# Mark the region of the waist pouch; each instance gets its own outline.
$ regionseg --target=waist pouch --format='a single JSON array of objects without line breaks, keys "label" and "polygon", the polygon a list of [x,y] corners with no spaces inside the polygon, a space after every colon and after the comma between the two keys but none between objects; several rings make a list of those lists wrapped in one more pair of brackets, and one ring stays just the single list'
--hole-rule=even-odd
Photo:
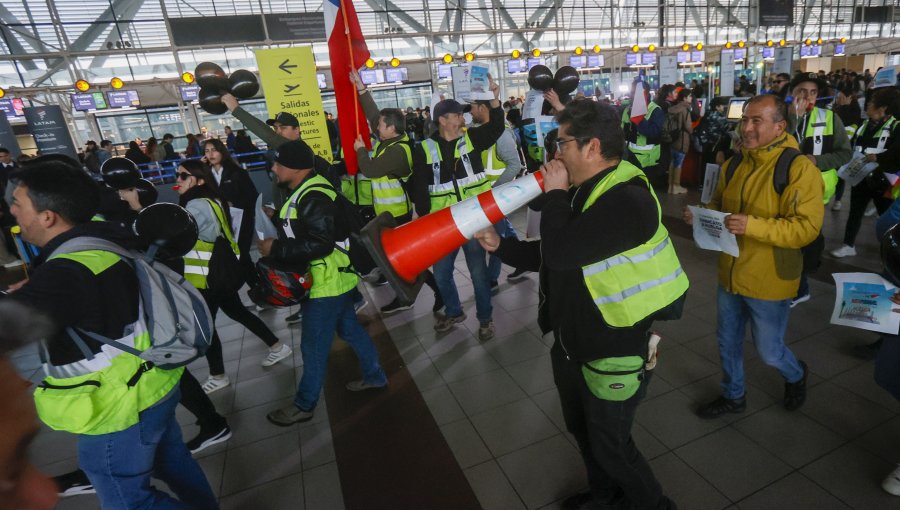
[{"label": "waist pouch", "polygon": [[591,362],[582,364],[582,373],[588,388],[599,399],[611,401],[624,401],[635,395],[643,379],[645,368],[645,360],[639,356],[601,358]]}]

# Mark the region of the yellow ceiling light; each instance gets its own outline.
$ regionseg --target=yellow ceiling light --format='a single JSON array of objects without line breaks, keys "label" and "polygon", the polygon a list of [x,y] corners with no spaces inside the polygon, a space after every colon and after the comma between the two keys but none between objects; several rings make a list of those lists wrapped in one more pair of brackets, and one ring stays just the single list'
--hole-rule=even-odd
[{"label": "yellow ceiling light", "polygon": [[601,47],[598,45],[594,45],[593,48],[593,52],[599,54],[601,51]]},{"label": "yellow ceiling light", "polygon": [[395,57],[393,57],[390,61],[390,65],[393,67],[399,67],[401,63],[399,58]]},{"label": "yellow ceiling light", "polygon": [[579,46],[575,48],[574,53],[577,55],[582,55],[584,51],[582,47]]},{"label": "yellow ceiling light", "polygon": [[376,65],[376,63],[374,59],[370,58],[368,59],[367,59],[365,63],[365,67],[371,69],[375,67]]},{"label": "yellow ceiling light", "polygon": [[683,51],[687,51],[690,49],[690,45],[688,43],[684,43],[681,48]]},{"label": "yellow ceiling light", "polygon": [[82,92],[86,92],[90,87],[90,84],[85,80],[78,80],[75,84],[76,89]]},{"label": "yellow ceiling light", "polygon": [[511,57],[514,59],[519,59],[521,56],[521,51],[517,49],[511,52]]},{"label": "yellow ceiling light", "polygon": [[784,47],[786,45],[786,41],[785,39],[781,39],[779,42],[779,46]]},{"label": "yellow ceiling light", "polygon": [[812,40],[810,38],[806,38],[808,39],[805,39],[804,43],[806,46],[810,46],[812,44]]},{"label": "yellow ceiling light", "polygon": [[637,53],[640,51],[640,46],[638,45],[633,45],[631,49],[632,49],[632,52]]},{"label": "yellow ceiling light", "polygon": [[766,43],[767,47],[771,47],[774,46],[774,41],[772,40],[768,40]]},{"label": "yellow ceiling light", "polygon": [[847,38],[846,37],[842,37],[841,36],[840,41],[841,44],[845,44],[847,42]]},{"label": "yellow ceiling light", "polygon": [[124,81],[117,77],[113,77],[110,81],[110,86],[114,89],[121,89],[124,85]]},{"label": "yellow ceiling light", "polygon": [[536,48],[531,51],[531,55],[536,58],[541,56],[542,53],[540,49]]},{"label": "yellow ceiling light", "polygon": [[654,44],[650,44],[648,47],[648,49],[651,53],[652,52],[656,51],[656,46]]},{"label": "yellow ceiling light", "polygon": [[725,48],[727,49],[731,49],[733,45],[729,40],[727,43],[726,41]]},{"label": "yellow ceiling light", "polygon": [[745,46],[745,42],[742,40],[737,43],[737,44],[739,48],[744,48]]},{"label": "yellow ceiling light", "polygon": [[824,41],[820,36],[818,39],[817,37],[816,44],[818,45],[822,45]]},{"label": "yellow ceiling light", "polygon": [[700,43],[697,43],[695,47],[696,47],[697,50],[702,50],[704,46],[702,42],[698,42]]},{"label": "yellow ceiling light", "polygon": [[1,86],[0,88],[0,98],[3,98],[5,95],[5,91]]},{"label": "yellow ceiling light", "polygon": [[466,54],[465,52],[464,58],[466,62],[470,62],[474,61],[475,57],[475,54],[471,52],[467,52]]},{"label": "yellow ceiling light", "polygon": [[181,76],[182,81],[187,84],[193,84],[195,81],[195,77],[193,73],[189,72],[184,72]]},{"label": "yellow ceiling light", "polygon": [[442,59],[444,63],[449,64],[450,64],[453,62],[454,58],[451,54],[447,53],[449,54],[445,54]]}]

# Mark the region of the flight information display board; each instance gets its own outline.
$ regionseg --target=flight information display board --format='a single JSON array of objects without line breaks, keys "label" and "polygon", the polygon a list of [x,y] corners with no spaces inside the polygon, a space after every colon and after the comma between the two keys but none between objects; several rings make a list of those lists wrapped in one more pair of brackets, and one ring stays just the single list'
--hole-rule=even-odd
[{"label": "flight information display board", "polygon": [[107,92],[108,104],[110,108],[114,108],[135,107],[140,106],[140,100],[137,91],[133,90],[119,90],[117,91],[111,91]]}]

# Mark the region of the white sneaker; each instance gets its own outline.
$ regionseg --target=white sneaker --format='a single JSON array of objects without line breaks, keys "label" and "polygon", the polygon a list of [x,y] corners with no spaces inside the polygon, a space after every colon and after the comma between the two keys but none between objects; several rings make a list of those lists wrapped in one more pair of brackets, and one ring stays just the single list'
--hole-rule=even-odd
[{"label": "white sneaker", "polygon": [[207,394],[210,394],[221,389],[226,387],[230,385],[230,381],[227,375],[224,375],[220,377],[216,377],[210,376],[207,380],[202,386],[203,391]]},{"label": "white sneaker", "polygon": [[833,204],[831,208],[832,211],[840,211],[842,208],[842,203],[840,200],[836,200]]},{"label": "white sneaker", "polygon": [[873,216],[876,214],[877,210],[875,206],[874,205],[870,205],[866,210],[864,214],[864,216],[869,217]]},{"label": "white sneaker", "polygon": [[896,496],[900,496],[900,465],[895,470],[890,473],[885,479],[882,484],[882,488],[887,492],[891,494]]},{"label": "white sneaker", "polygon": [[292,354],[292,350],[287,344],[283,343],[281,349],[274,351],[270,350],[268,354],[262,362],[262,367],[268,367],[274,365],[280,361],[288,357]]},{"label": "white sneaker", "polygon": [[849,256],[853,256],[857,255],[857,252],[853,246],[843,245],[839,248],[831,251],[830,253],[833,257],[837,258],[841,258]]},{"label": "white sneaker", "polygon": [[8,263],[3,264],[3,268],[9,269],[16,268],[21,266],[25,264],[24,263],[21,259],[17,259],[13,261]]}]

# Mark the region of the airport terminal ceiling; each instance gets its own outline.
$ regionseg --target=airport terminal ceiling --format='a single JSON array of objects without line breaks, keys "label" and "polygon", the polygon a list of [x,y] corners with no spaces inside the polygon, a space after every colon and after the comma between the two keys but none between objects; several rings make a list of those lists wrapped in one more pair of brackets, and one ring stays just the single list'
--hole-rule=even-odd
[{"label": "airport terminal ceiling", "polygon": [[[858,53],[899,49],[885,46],[896,34],[900,11],[891,0],[858,1],[850,0],[793,1],[791,26],[765,26],[758,13],[770,4],[785,4],[784,0],[694,1],[624,0],[358,0],[354,3],[373,58],[386,61],[395,56],[403,60],[438,59],[446,53],[502,57],[513,50],[569,53],[577,46],[609,52],[624,51],[633,45],[665,47],[701,42],[711,47],[729,41],[763,42],[769,39],[793,41],[850,38],[849,50]],[[209,60],[222,63],[226,69],[256,68],[253,49],[312,43],[318,64],[329,64],[324,37],[311,34],[305,39],[273,40],[272,14],[322,13],[322,1],[121,0],[4,0],[0,5],[0,87],[70,87],[78,78],[100,83],[116,76],[130,82],[177,78],[183,70],[192,70],[198,62]],[[237,43],[221,32],[215,44],[179,44],[179,27],[195,19],[209,27],[215,27],[215,18],[244,15],[259,20],[260,34],[247,33]]]}]

